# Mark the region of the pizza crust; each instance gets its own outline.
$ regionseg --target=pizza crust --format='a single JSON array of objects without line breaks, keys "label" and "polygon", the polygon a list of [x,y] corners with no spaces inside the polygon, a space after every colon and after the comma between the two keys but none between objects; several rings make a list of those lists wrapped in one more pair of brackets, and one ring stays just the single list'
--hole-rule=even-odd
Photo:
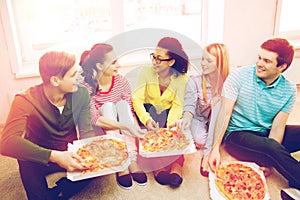
[{"label": "pizza crust", "polygon": [[211,198],[217,200],[224,200],[229,199],[235,200],[246,199],[265,200],[270,199],[265,179],[263,172],[259,170],[259,166],[254,163],[246,162],[231,162],[229,163],[221,164],[216,174],[209,172],[209,181]]},{"label": "pizza crust", "polygon": [[[85,171],[77,171],[67,172],[67,178],[72,181],[76,181],[94,177],[96,177],[118,172],[123,171],[130,165],[133,154],[128,148],[123,135],[117,134],[111,134],[109,135],[105,135],[88,138],[74,141],[73,144],[68,144],[68,151],[75,152],[89,152],[89,154],[86,154],[84,158],[85,162],[84,165],[86,165],[89,169]],[[90,145],[95,143],[95,141],[107,141],[103,144],[99,145]],[[107,142],[111,140],[113,142]],[[98,153],[102,151],[104,153]]]},{"label": "pizza crust", "polygon": [[119,140],[113,139],[108,139],[103,138],[99,139],[96,139],[86,144],[77,150],[79,151],[76,152],[84,161],[85,166],[86,164],[87,170],[81,171],[84,173],[96,172],[100,170],[102,170],[106,168],[110,168],[123,165],[127,159],[128,155],[126,146],[125,142]]},{"label": "pizza crust", "polygon": [[188,147],[190,143],[190,141],[186,134],[182,132],[170,129],[164,128],[160,128],[159,130],[155,132],[153,131],[149,131],[141,142],[141,146],[144,152],[150,152],[171,151],[176,150],[182,150]]}]

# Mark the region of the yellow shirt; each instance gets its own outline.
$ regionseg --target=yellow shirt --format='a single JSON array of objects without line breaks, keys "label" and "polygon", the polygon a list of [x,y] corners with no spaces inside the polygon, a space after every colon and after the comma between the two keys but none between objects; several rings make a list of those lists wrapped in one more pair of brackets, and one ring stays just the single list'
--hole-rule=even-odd
[{"label": "yellow shirt", "polygon": [[184,98],[185,91],[188,78],[187,74],[176,76],[172,74],[170,84],[163,93],[161,96],[161,94],[158,79],[158,75],[154,72],[152,67],[143,67],[140,72],[137,78],[137,83],[133,93],[132,99],[133,105],[134,110],[142,123],[145,125],[148,119],[152,118],[151,117],[144,107],[144,104],[147,103],[152,104],[156,108],[157,114],[160,114],[163,110],[170,109],[167,120],[167,126],[174,121],[179,119],[182,117]]}]

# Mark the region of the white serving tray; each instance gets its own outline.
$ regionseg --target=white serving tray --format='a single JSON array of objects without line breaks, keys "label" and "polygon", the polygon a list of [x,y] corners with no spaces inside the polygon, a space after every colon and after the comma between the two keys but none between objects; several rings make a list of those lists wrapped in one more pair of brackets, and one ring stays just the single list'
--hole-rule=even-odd
[{"label": "white serving tray", "polygon": [[[216,175],[211,171],[209,171],[209,180],[210,196],[212,200],[227,200],[219,191],[216,185],[215,186],[215,181]],[[261,177],[264,183],[265,188],[266,190],[266,194],[263,200],[268,200],[270,199],[270,195],[268,191],[268,187],[267,186],[265,177],[262,170],[260,170],[258,165],[256,163],[250,162],[232,161],[228,162],[224,162],[225,164],[234,163],[240,163],[246,165],[250,167],[258,173]]]},{"label": "white serving tray", "polygon": [[196,148],[192,137],[190,131],[186,130],[184,132],[189,140],[190,142],[190,144],[184,149],[180,150],[164,151],[154,152],[144,151],[143,147],[142,146],[142,142],[140,139],[139,144],[139,154],[143,157],[147,158],[160,157],[168,156],[179,155],[188,154],[196,152]]},{"label": "white serving tray", "polygon": [[[72,181],[76,181],[91,178],[110,174],[126,170],[130,164],[131,160],[131,156],[128,152],[128,157],[124,164],[123,165],[105,169],[97,171],[98,172],[83,173],[79,171],[67,172],[67,178]],[[106,135],[93,137],[85,139],[79,140],[74,141],[73,144],[68,143],[68,150],[74,152],[75,152],[81,147],[88,143],[98,139],[115,139],[119,140],[124,141],[123,136],[119,134],[109,134],[111,135]]]}]

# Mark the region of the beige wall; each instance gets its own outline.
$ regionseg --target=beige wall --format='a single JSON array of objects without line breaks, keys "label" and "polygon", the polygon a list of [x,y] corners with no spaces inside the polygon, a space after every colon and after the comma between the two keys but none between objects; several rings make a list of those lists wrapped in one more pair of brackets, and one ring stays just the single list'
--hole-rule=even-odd
[{"label": "beige wall", "polygon": [[[276,10],[276,0],[223,0],[225,1],[224,8],[225,6],[224,15],[224,29],[223,42],[228,46],[230,53],[231,66],[241,66],[255,64],[258,54],[259,48],[262,42],[273,36],[274,28],[274,21]],[[294,60],[289,69],[284,73],[287,78],[297,84],[300,84],[300,77],[299,79],[300,70],[299,66],[300,62],[300,58],[299,47],[297,51],[298,56]]]},{"label": "beige wall", "polygon": [[[257,0],[225,0],[225,8],[224,13],[225,17],[224,26],[224,43],[228,45],[230,52],[232,66],[254,64],[257,57],[258,48],[262,41],[272,36],[275,10],[275,6],[276,0],[263,0],[265,1]],[[10,103],[14,94],[19,91],[23,90],[36,83],[40,82],[39,78],[16,79],[14,75],[11,71],[5,37],[2,18],[0,18],[0,68],[1,66],[0,91],[1,95],[0,102],[1,107],[0,112],[0,123],[4,123],[9,110]],[[290,70],[288,71],[294,82],[300,80],[294,75],[299,73],[295,73],[296,68],[292,66]]]},{"label": "beige wall", "polygon": [[267,38],[271,37],[273,33],[273,28],[274,22],[276,0],[241,0],[243,1],[235,0],[225,0],[224,25],[224,42],[228,47],[230,51],[231,62],[232,66],[241,66],[245,65],[254,64],[256,60],[259,47],[262,42]]},{"label": "beige wall", "polygon": [[11,102],[14,94],[29,87],[29,86],[41,81],[40,80],[39,78],[15,79],[15,77],[13,73],[12,75],[9,59],[6,40],[5,37],[3,25],[3,21],[0,14],[0,70],[0,92],[1,96],[0,101],[0,123],[4,123],[6,119],[7,115],[9,111],[10,102]]}]

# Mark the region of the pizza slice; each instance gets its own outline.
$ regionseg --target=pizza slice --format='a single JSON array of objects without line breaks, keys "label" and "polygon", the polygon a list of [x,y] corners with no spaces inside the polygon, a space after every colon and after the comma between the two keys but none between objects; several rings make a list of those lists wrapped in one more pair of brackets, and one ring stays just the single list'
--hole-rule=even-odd
[{"label": "pizza slice", "polygon": [[84,173],[95,172],[100,170],[101,168],[99,162],[86,148],[87,147],[81,147],[77,152],[78,155],[82,158],[84,163],[83,164],[86,169],[82,172]]}]

